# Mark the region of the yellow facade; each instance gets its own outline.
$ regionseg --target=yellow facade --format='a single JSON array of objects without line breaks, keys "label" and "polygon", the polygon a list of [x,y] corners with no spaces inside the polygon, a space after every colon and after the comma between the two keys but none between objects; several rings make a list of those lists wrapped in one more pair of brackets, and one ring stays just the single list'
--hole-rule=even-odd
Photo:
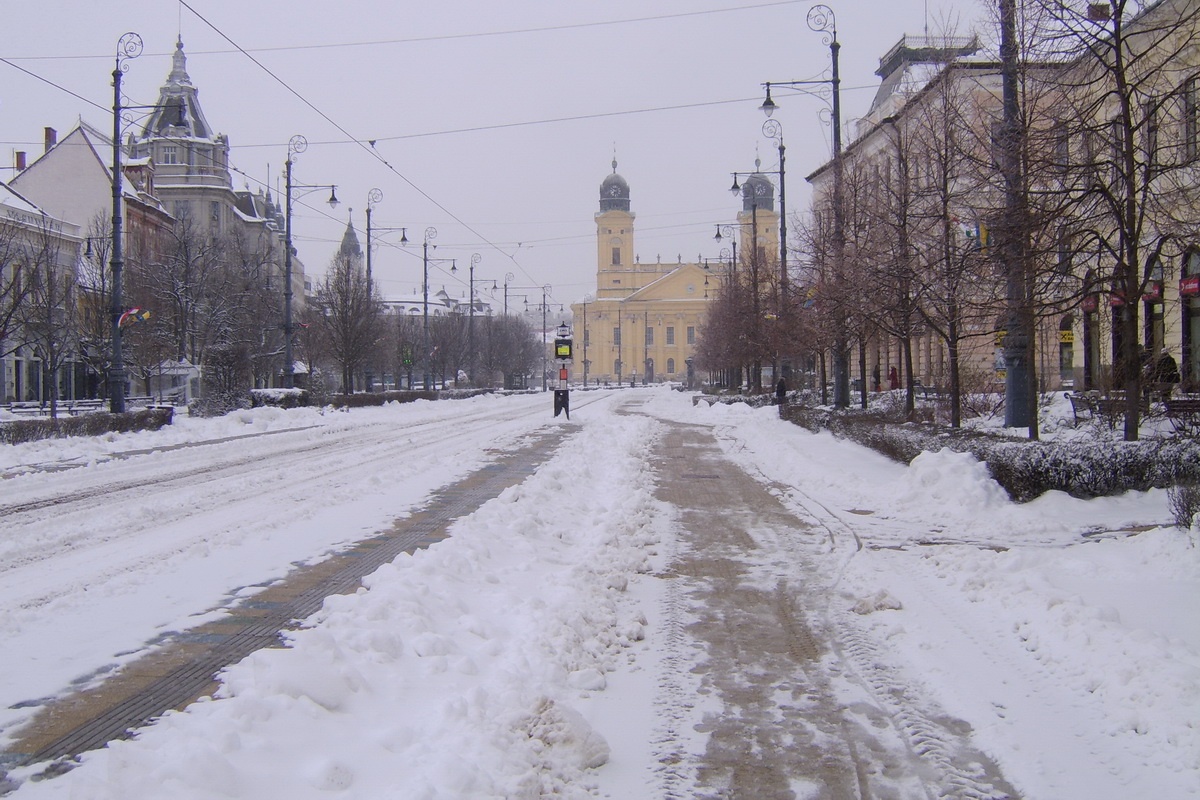
[{"label": "yellow facade", "polygon": [[[642,262],[635,249],[635,214],[630,210],[628,184],[617,174],[614,160],[613,171],[600,186],[600,210],[595,214],[597,242],[597,281],[594,299],[572,305],[575,341],[572,380],[578,383],[607,385],[689,380],[689,365],[711,301],[720,285],[721,270],[714,265],[681,262]],[[778,248],[778,216],[771,207],[757,210],[760,248]],[[750,242],[751,226],[739,223],[742,242]]]}]

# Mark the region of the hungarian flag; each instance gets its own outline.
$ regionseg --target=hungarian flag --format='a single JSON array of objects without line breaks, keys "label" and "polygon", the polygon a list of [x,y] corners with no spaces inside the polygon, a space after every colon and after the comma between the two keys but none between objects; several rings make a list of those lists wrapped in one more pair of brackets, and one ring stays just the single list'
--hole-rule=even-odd
[{"label": "hungarian flag", "polygon": [[150,317],[150,311],[137,308],[132,308],[121,315],[118,322],[118,326],[121,327],[147,321]]}]

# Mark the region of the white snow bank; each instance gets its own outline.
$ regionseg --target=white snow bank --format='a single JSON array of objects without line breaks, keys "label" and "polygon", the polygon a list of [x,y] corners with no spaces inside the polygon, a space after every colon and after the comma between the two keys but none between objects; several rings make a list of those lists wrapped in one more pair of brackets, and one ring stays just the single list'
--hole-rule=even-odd
[{"label": "white snow bank", "polygon": [[609,746],[573,707],[573,700],[602,689],[620,651],[643,639],[645,618],[623,589],[640,573],[649,571],[665,524],[643,456],[657,426],[646,417],[607,416],[575,436],[525,484],[512,488],[453,526],[451,539],[377,570],[357,594],[330,598],[304,629],[291,634],[289,649],[260,651],[227,670],[218,699],[193,705],[186,713],[172,713],[131,740],[85,756],[84,765],[58,779],[22,785],[20,797],[156,798],[266,797],[317,798],[348,789],[356,797],[483,798],[591,797],[583,771],[605,763]]}]

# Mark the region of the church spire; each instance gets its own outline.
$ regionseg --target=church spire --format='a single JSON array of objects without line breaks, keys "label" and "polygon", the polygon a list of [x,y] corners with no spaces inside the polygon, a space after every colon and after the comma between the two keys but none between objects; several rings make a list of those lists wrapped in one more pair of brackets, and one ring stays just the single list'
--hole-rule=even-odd
[{"label": "church spire", "polygon": [[364,255],[356,232],[353,225],[353,210],[350,208],[347,226],[338,251],[339,255],[348,259],[361,259]]},{"label": "church spire", "polygon": [[184,53],[182,38],[180,34],[177,40],[176,49],[172,58],[172,70],[168,77],[168,83],[171,85],[183,85],[190,86],[191,82],[186,70],[186,57]]}]

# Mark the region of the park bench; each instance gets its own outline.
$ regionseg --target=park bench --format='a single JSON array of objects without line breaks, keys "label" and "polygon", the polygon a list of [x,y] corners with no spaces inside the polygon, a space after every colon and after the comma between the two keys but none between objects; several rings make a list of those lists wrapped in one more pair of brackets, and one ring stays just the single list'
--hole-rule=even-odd
[{"label": "park bench", "polygon": [[936,386],[927,386],[918,381],[914,383],[914,390],[915,394],[919,395],[926,401],[937,401],[945,398],[948,394],[947,390]]},{"label": "park bench", "polygon": [[1084,421],[1101,420],[1106,422],[1110,428],[1114,427],[1119,419],[1123,418],[1125,410],[1125,398],[1120,395],[1102,395],[1096,391],[1085,391],[1076,393],[1066,392],[1065,396],[1071,404],[1075,427]]},{"label": "park bench", "polygon": [[1165,415],[1171,422],[1177,433],[1193,436],[1200,432],[1200,397],[1181,397],[1179,398],[1169,398],[1164,401]]}]

